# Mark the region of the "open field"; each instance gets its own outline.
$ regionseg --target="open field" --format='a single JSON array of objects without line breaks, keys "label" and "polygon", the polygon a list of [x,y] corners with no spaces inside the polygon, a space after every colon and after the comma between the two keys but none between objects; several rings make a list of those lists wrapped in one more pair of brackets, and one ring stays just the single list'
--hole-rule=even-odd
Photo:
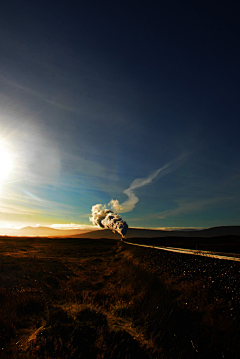
[{"label": "open field", "polygon": [[239,255],[240,253],[240,236],[234,235],[221,235],[223,236],[205,237],[187,237],[183,238],[177,236],[157,238],[133,238],[128,240],[133,243],[150,245],[157,246],[163,246],[180,248],[187,249],[211,251],[215,252],[232,254],[231,253]]},{"label": "open field", "polygon": [[0,237],[0,357],[6,358],[175,358],[240,358],[239,340],[240,336],[240,311],[239,307],[240,289],[240,267],[239,263],[225,261],[130,246],[119,241],[108,239],[61,239],[39,238],[10,238]]}]

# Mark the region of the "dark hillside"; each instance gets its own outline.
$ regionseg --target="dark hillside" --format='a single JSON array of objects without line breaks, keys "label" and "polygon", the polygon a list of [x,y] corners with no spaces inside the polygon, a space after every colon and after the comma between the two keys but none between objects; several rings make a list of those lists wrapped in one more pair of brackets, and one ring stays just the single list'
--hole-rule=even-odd
[{"label": "dark hillside", "polygon": [[189,249],[193,249],[211,251],[225,253],[233,253],[240,254],[240,236],[228,235],[222,235],[224,236],[212,237],[172,237],[150,238],[133,238],[128,241],[135,243],[150,245],[157,246],[162,246],[180,248]]},{"label": "dark hillside", "polygon": [[[150,238],[173,237],[193,238],[198,237],[211,237],[230,236],[234,235],[235,236],[240,236],[240,226],[224,226],[222,227],[215,227],[207,229],[201,230],[179,230],[175,231],[175,230],[170,231],[162,230],[145,229],[135,228],[129,228],[126,237],[127,239],[136,238]],[[120,235],[116,233],[112,233],[110,230],[104,229],[106,230],[98,230],[78,235],[73,235],[72,238],[93,238],[91,239],[104,238],[119,239]]]}]

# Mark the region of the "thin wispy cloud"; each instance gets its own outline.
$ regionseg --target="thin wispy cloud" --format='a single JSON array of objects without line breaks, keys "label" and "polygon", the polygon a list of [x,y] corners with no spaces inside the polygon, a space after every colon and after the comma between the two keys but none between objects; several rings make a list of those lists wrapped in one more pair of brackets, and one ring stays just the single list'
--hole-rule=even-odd
[{"label": "thin wispy cloud", "polygon": [[189,202],[185,201],[175,201],[177,204],[177,208],[167,210],[157,214],[156,217],[160,219],[165,219],[169,217],[178,217],[187,214],[193,213],[200,212],[209,208],[219,203],[225,202],[227,201],[231,201],[235,198],[231,197],[222,197],[220,198],[214,198],[198,200]]},{"label": "thin wispy cloud", "polygon": [[0,211],[1,215],[6,214],[13,214],[26,215],[41,214],[42,212],[43,211],[31,208],[24,207],[12,205],[13,204],[4,204],[0,206]]},{"label": "thin wispy cloud", "polygon": [[17,182],[20,182],[24,180],[22,179],[18,179],[20,180],[16,180],[5,182],[1,182],[0,184],[3,185],[9,184]]},{"label": "thin wispy cloud", "polygon": [[89,230],[90,231],[99,229],[92,225],[85,225],[73,223],[68,223],[70,224],[54,224],[50,225],[51,228],[65,230],[70,230],[77,229],[85,231]]},{"label": "thin wispy cloud", "polygon": [[66,111],[75,113],[79,115],[86,115],[86,112],[79,108],[76,108],[72,106],[67,106],[60,102],[54,100],[39,91],[33,90],[32,88],[22,85],[15,81],[11,81],[1,75],[1,80],[10,85],[10,86],[25,92],[26,93],[46,103],[58,108],[62,109]]},{"label": "thin wispy cloud", "polygon": [[[86,64],[82,64],[85,70],[83,75],[76,82],[75,74],[70,72],[61,74],[61,84],[57,91],[53,92],[46,90],[42,91],[41,87],[37,87],[37,83],[31,86],[21,83],[15,79],[11,80],[6,76],[0,75],[0,80],[10,87],[21,93],[25,93],[26,95],[41,101],[57,109],[61,110],[80,116],[87,117],[90,122],[98,120],[107,124],[110,118],[114,117],[116,119],[127,125],[128,121],[126,117],[127,113],[123,113],[122,108],[118,107],[117,103],[112,104],[113,100],[125,95],[126,99],[131,98],[134,94],[135,88],[133,84],[125,83],[122,79],[106,81],[106,78],[87,66]],[[94,92],[91,88],[91,96],[89,96],[89,88],[88,81],[95,83]],[[54,67],[51,71],[55,76],[59,78],[58,72]],[[66,92],[66,86],[71,90],[71,96],[69,96],[69,92]],[[55,85],[59,86],[59,82]],[[118,86],[115,85],[117,81]]]},{"label": "thin wispy cloud", "polygon": [[19,189],[25,194],[23,195],[15,192],[11,190],[4,190],[1,194],[1,203],[0,210],[1,214],[11,213],[14,214],[22,214],[29,215],[34,214],[52,215],[52,213],[62,216],[65,215],[70,215],[75,213],[76,209],[75,207],[62,203],[52,201],[42,198],[31,192],[24,189]]},{"label": "thin wispy cloud", "polygon": [[162,177],[172,172],[178,168],[189,155],[189,154],[185,153],[176,159],[166,164],[147,177],[143,178],[137,178],[131,183],[130,187],[122,192],[128,196],[128,199],[120,205],[119,201],[117,199],[113,199],[108,203],[114,211],[124,213],[132,211],[135,207],[138,202],[139,202],[139,198],[136,196],[135,191],[137,189],[145,186],[151,184],[154,179]]}]

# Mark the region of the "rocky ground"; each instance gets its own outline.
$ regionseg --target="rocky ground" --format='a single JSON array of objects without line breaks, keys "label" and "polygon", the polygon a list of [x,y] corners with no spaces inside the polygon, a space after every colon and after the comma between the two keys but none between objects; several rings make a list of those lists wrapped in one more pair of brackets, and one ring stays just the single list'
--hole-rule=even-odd
[{"label": "rocky ground", "polygon": [[239,303],[240,297],[240,262],[210,258],[188,254],[170,252],[148,248],[134,247],[131,248],[134,257],[149,270],[161,274],[166,274],[175,284],[175,288],[184,288],[184,283],[198,283],[199,297],[201,292],[209,303],[213,304],[217,307],[221,307],[223,312],[225,312],[231,317],[233,321],[240,321],[240,307]]}]

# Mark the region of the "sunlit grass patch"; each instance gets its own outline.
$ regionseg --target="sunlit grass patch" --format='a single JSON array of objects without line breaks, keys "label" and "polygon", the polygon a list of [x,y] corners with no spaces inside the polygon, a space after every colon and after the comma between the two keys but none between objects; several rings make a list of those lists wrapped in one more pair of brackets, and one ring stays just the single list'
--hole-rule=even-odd
[{"label": "sunlit grass patch", "polygon": [[75,318],[71,316],[61,308],[57,308],[51,313],[45,326],[37,335],[35,340],[28,349],[28,353],[40,357],[56,358],[60,357],[73,358],[101,358],[105,357],[112,358],[135,358],[137,354],[141,358],[148,358],[144,350],[140,348],[138,343],[126,330],[114,331],[109,328],[107,316],[100,312],[88,307],[79,311]]}]

